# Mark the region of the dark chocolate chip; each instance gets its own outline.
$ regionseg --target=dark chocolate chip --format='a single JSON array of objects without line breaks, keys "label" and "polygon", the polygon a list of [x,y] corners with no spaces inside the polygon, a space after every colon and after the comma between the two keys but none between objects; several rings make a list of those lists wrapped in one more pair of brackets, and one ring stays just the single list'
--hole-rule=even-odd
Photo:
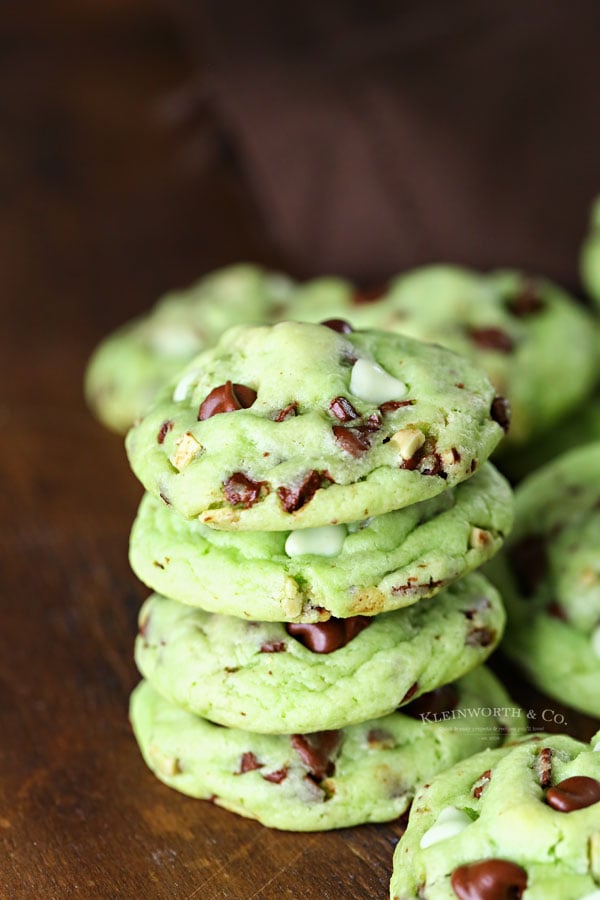
[{"label": "dark chocolate chip", "polygon": [[496,637],[496,631],[493,629],[486,626],[472,629],[467,635],[465,641],[465,646],[476,647],[486,647],[493,643]]},{"label": "dark chocolate chip", "polygon": [[514,341],[506,332],[499,328],[493,327],[485,328],[469,328],[468,334],[472,341],[482,350],[492,350],[507,354],[512,352],[514,348]]},{"label": "dark chocolate chip", "polygon": [[375,749],[392,749],[395,745],[396,742],[394,737],[389,731],[379,728],[369,730],[367,737],[367,742],[369,746]]},{"label": "dark chocolate chip", "polygon": [[552,778],[552,748],[546,747],[541,749],[537,759],[537,771],[539,780],[541,787],[545,789],[551,786]]},{"label": "dark chocolate chip", "polygon": [[341,422],[347,422],[359,418],[359,415],[350,402],[344,397],[339,396],[333,399],[329,404],[329,408],[333,415]]},{"label": "dark chocolate chip", "polygon": [[208,419],[215,415],[251,407],[256,400],[257,394],[253,389],[241,384],[233,384],[229,380],[223,385],[217,386],[209,393],[200,406],[198,414],[198,420],[203,421]]},{"label": "dark chocolate chip", "polygon": [[237,472],[232,474],[224,484],[225,495],[228,501],[232,505],[241,505],[248,508],[254,505],[260,498],[261,494],[268,493],[268,486],[267,482],[261,481],[254,481],[241,472]]},{"label": "dark chocolate chip", "polygon": [[562,621],[567,621],[567,617],[564,609],[557,601],[552,601],[547,605],[546,610],[547,614],[552,617]]},{"label": "dark chocolate chip", "polygon": [[545,577],[548,567],[546,544],[545,540],[541,535],[533,534],[525,536],[515,543],[509,550],[509,557],[512,569],[521,593],[525,597],[531,597]]},{"label": "dark chocolate chip", "polygon": [[314,653],[325,654],[333,652],[347,645],[356,635],[370,624],[371,618],[364,616],[356,616],[345,619],[331,618],[327,621],[313,624],[307,623],[289,623],[285,626],[288,634],[297,639],[306,647]]},{"label": "dark chocolate chip", "polygon": [[173,421],[169,420],[163,422],[161,426],[157,435],[157,441],[160,445],[164,442],[165,438],[168,433],[173,427]]},{"label": "dark chocolate chip", "polygon": [[333,318],[331,319],[323,320],[320,324],[342,334],[352,333],[354,329],[346,320]]},{"label": "dark chocolate chip", "polygon": [[406,692],[401,701],[401,703],[406,703],[414,696],[417,691],[419,686],[418,681],[415,681],[409,688]]},{"label": "dark chocolate chip", "polygon": [[240,762],[240,766],[238,774],[242,774],[261,768],[264,765],[259,763],[256,757],[252,752],[248,751],[243,753]]},{"label": "dark chocolate chip", "polygon": [[281,422],[289,418],[297,416],[298,402],[294,402],[279,410],[274,414],[273,419],[276,422]]},{"label": "dark chocolate chip", "polygon": [[413,399],[407,399],[409,400],[397,401],[395,400],[383,402],[378,408],[381,413],[385,415],[393,412],[400,408],[414,405],[416,401]]},{"label": "dark chocolate chip", "polygon": [[587,776],[572,776],[562,781],[547,791],[546,802],[555,810],[566,813],[582,809],[600,802],[600,781]]},{"label": "dark chocolate chip", "polygon": [[261,647],[261,652],[266,653],[277,653],[286,651],[286,646],[285,642],[281,641],[269,641],[264,643]]},{"label": "dark chocolate chip", "polygon": [[491,405],[490,412],[491,418],[504,430],[505,434],[509,429],[511,417],[511,410],[509,402],[506,398],[498,396],[494,398]]},{"label": "dark chocolate chip", "polygon": [[367,432],[360,428],[350,428],[346,426],[333,426],[333,432],[336,442],[348,453],[354,457],[358,457],[370,448],[370,440]]},{"label": "dark chocolate chip", "polygon": [[285,780],[287,776],[288,770],[286,766],[284,768],[262,775],[264,779],[272,783],[279,784]]},{"label": "dark chocolate chip", "polygon": [[305,766],[309,769],[309,773],[316,782],[321,781],[324,777],[333,775],[335,768],[334,764],[330,757],[339,745],[341,738],[341,732],[338,730],[319,732],[307,735],[296,734],[291,736],[291,743]]},{"label": "dark chocolate chip", "polygon": [[474,797],[479,800],[483,792],[489,783],[491,779],[492,775],[491,770],[488,769],[478,778],[472,792]]},{"label": "dark chocolate chip", "polygon": [[431,715],[455,709],[459,700],[459,694],[458,690],[454,684],[450,683],[425,694],[416,699],[411,701],[408,705],[400,707],[399,711],[414,718],[420,718],[424,715]]},{"label": "dark chocolate chip", "polygon": [[509,861],[500,859],[488,859],[483,861],[461,866],[454,870],[451,877],[451,885],[459,900],[520,900],[527,886],[528,877],[526,871],[521,867]]},{"label": "dark chocolate chip", "polygon": [[277,489],[277,493],[281,500],[285,511],[290,513],[296,511],[308,503],[312,498],[321,485],[322,477],[320,473],[315,470],[310,470],[296,486],[292,487],[286,487],[282,486]]},{"label": "dark chocolate chip", "polygon": [[518,292],[506,300],[506,308],[516,317],[521,318],[525,318],[539,313],[545,309],[546,305],[539,293],[539,288],[534,280],[526,280]]},{"label": "dark chocolate chip", "polygon": [[373,302],[380,299],[385,296],[389,289],[387,284],[381,284],[377,285],[373,285],[369,287],[357,290],[352,297],[353,302],[357,304]]}]

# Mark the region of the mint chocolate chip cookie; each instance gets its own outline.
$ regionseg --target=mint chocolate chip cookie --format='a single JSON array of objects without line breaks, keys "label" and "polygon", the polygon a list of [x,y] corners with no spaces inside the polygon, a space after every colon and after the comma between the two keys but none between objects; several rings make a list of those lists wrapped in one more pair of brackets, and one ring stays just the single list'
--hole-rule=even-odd
[{"label": "mint chocolate chip cookie", "polygon": [[[488,746],[495,747],[503,742],[508,728],[523,725],[504,690],[489,672],[481,667],[460,680],[444,698],[419,699],[420,706],[339,730],[311,734],[263,735],[219,726],[168,703],[145,681],[132,694],[130,711],[132,724],[145,761],[160,780],[183,793],[210,801],[274,828],[299,831],[315,831],[394,819],[407,811],[417,786],[462,758]],[[470,713],[486,709],[485,727],[474,728]]]},{"label": "mint chocolate chip cookie", "polygon": [[386,296],[372,307],[364,308],[374,327],[393,330],[447,346],[478,362],[484,368],[499,394],[508,398],[513,413],[506,446],[523,443],[547,429],[569,411],[580,404],[593,388],[598,372],[598,327],[592,316],[560,287],[548,280],[508,270],[483,274],[457,266],[433,265],[405,274],[392,281]]},{"label": "mint chocolate chip cookie", "polygon": [[431,900],[519,900],[598,900],[600,890],[600,732],[588,746],[566,735],[538,735],[495,749],[486,749],[437,776],[417,793],[410,813],[407,830],[396,847],[390,893],[392,900],[411,900],[422,897]]},{"label": "mint chocolate chip cookie", "polygon": [[215,347],[197,356],[126,437],[131,466],[147,490],[180,513],[216,528],[250,530],[285,530],[355,522],[430,498],[465,480],[488,458],[508,426],[508,406],[496,393],[482,371],[473,363],[450,351],[402,336],[375,331],[352,332],[336,321],[330,326],[286,322],[274,326],[230,328]]},{"label": "mint chocolate chip cookie", "polygon": [[501,638],[505,613],[498,593],[482,576],[472,573],[437,596],[405,609],[371,618],[362,616],[311,624],[246,621],[234,617],[205,612],[153,594],[142,607],[136,649],[137,667],[158,692],[174,703],[220,724],[257,732],[275,733],[323,731],[385,715],[408,701],[460,677],[485,661]]},{"label": "mint chocolate chip cookie", "polygon": [[374,615],[409,605],[434,594],[463,575],[479,567],[498,550],[512,523],[512,494],[507,482],[488,462],[468,480],[429,500],[399,510],[346,525],[339,524],[288,532],[246,532],[220,531],[182,517],[149,493],[143,498],[130,538],[130,561],[135,572],[146,585],[170,598],[211,611],[260,620],[316,622],[334,616]]},{"label": "mint chocolate chip cookie", "polygon": [[600,715],[600,444],[596,442],[570,451],[530,476],[518,487],[515,496],[515,527],[498,559],[488,565],[488,573],[500,589],[507,606],[508,620],[503,651],[518,664],[530,680],[549,695],[590,714]]},{"label": "mint chocolate chip cookie", "polygon": [[234,265],[209,274],[187,289],[167,294],[147,313],[125,324],[103,340],[90,359],[85,380],[85,391],[88,402],[97,417],[111,429],[123,433],[141,416],[155,398],[161,387],[202,349],[215,343],[224,330],[237,324],[271,322],[286,318],[314,321],[337,316],[347,317],[353,305],[351,285],[339,278],[320,278],[299,286],[286,276],[250,265]]}]

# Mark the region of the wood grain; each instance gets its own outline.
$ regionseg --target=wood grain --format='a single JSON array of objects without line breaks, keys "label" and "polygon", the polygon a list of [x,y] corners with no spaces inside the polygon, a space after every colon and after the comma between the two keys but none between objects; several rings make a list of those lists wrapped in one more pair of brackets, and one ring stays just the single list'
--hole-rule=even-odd
[{"label": "wood grain", "polygon": [[[176,123],[177,92],[190,75],[164,9],[141,0],[47,3],[34,15],[29,4],[5,4],[1,27],[0,275],[2,392],[0,400],[1,452],[0,803],[0,897],[15,900],[37,898],[262,898],[386,898],[393,850],[402,828],[399,823],[315,835],[279,834],[206,804],[180,796],[160,784],[143,765],[127,721],[128,694],[137,680],[132,658],[137,611],[145,593],[126,563],[128,532],[142,491],[127,468],[121,440],[92,421],[81,395],[82,371],[91,348],[107,330],[150,304],[162,292],[220,264],[246,258],[278,263],[238,178],[220,155],[204,156],[200,123],[193,128]],[[519,699],[542,708],[546,702],[518,684]],[[572,726],[581,735],[591,732],[590,721],[578,716]]]}]

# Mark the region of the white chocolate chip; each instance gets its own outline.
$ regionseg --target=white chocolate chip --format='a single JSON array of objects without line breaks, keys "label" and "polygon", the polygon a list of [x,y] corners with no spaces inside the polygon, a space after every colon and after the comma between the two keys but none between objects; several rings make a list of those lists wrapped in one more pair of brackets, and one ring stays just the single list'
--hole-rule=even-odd
[{"label": "white chocolate chip", "polygon": [[347,531],[345,525],[332,525],[298,530],[290,533],[285,543],[285,552],[290,557],[295,557],[307,554],[330,557],[338,555],[341,550]]},{"label": "white chocolate chip", "polygon": [[592,633],[591,638],[591,643],[592,649],[595,655],[600,659],[600,626],[597,626]]},{"label": "white chocolate chip", "polygon": [[469,546],[473,549],[481,549],[485,547],[490,543],[492,536],[490,532],[475,526],[471,528],[469,536]]},{"label": "white chocolate chip", "polygon": [[407,385],[385,371],[373,361],[362,358],[357,360],[352,369],[350,384],[350,391],[357,397],[365,401],[379,404],[389,401],[402,399],[407,393]]},{"label": "white chocolate chip", "polygon": [[175,387],[172,398],[174,402],[180,402],[187,399],[190,389],[200,373],[199,369],[192,369],[183,376]]},{"label": "white chocolate chip", "polygon": [[169,460],[176,469],[180,471],[189,465],[193,458],[197,456],[203,449],[202,444],[189,432],[185,432],[175,443],[175,449]]},{"label": "white chocolate chip", "polygon": [[171,777],[181,773],[181,769],[178,758],[165,753],[158,747],[152,743],[149,748],[149,755],[156,769],[165,777]]},{"label": "white chocolate chip", "polygon": [[464,812],[452,806],[448,806],[442,810],[433,826],[426,832],[423,835],[420,842],[420,848],[425,849],[437,843],[460,834],[472,821],[470,817]]},{"label": "white chocolate chip", "polygon": [[405,460],[411,459],[415,453],[425,442],[425,435],[418,429],[408,428],[400,430],[391,436],[390,440],[398,447],[401,457]]}]

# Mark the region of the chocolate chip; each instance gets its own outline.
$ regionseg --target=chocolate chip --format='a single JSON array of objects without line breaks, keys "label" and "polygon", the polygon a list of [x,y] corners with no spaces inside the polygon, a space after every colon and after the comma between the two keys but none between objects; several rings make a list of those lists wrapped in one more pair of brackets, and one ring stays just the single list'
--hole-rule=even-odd
[{"label": "chocolate chip", "polygon": [[307,623],[289,623],[285,626],[288,634],[300,641],[303,645],[313,652],[321,654],[331,653],[345,646],[359,633],[370,624],[371,618],[364,616],[356,616],[345,619],[331,618],[327,621],[313,624]]},{"label": "chocolate chip", "polygon": [[562,781],[547,791],[546,802],[555,810],[566,813],[582,809],[600,802],[600,781],[587,776],[572,776]]},{"label": "chocolate chip", "polygon": [[350,402],[345,398],[340,396],[333,399],[329,404],[329,408],[332,413],[339,421],[346,422],[359,418],[359,415]]},{"label": "chocolate chip", "polygon": [[472,794],[476,799],[480,799],[483,792],[489,783],[491,779],[491,770],[488,769],[478,778],[473,789]]},{"label": "chocolate chip", "polygon": [[391,591],[394,595],[401,595],[411,593],[423,593],[431,591],[443,584],[443,580],[435,580],[431,577],[427,582],[419,583],[416,577],[410,576],[407,580],[407,582],[401,585],[392,586]]},{"label": "chocolate chip", "polygon": [[279,784],[285,780],[287,776],[288,770],[286,766],[284,768],[262,775],[264,779],[272,783]]},{"label": "chocolate chip", "polygon": [[380,299],[385,296],[389,289],[387,284],[380,284],[357,290],[352,297],[353,302],[357,304],[373,302]]},{"label": "chocolate chip", "polygon": [[461,866],[454,870],[451,877],[451,885],[459,900],[520,900],[527,886],[528,877],[526,871],[521,867],[509,861],[500,859],[490,859]]},{"label": "chocolate chip", "polygon": [[400,408],[414,405],[416,401],[413,399],[407,399],[409,400],[397,401],[395,400],[383,402],[378,408],[382,414],[386,414],[391,413],[395,411]]},{"label": "chocolate chip", "polygon": [[277,422],[281,422],[289,418],[297,416],[298,402],[294,402],[281,409],[276,412],[273,417],[273,421]]},{"label": "chocolate chip", "polygon": [[292,513],[308,503],[312,498],[321,485],[322,477],[320,473],[315,470],[312,470],[307,473],[299,484],[294,487],[288,487],[282,486],[277,489],[277,493],[281,500],[285,511]]},{"label": "chocolate chip", "polygon": [[242,774],[261,768],[264,765],[259,763],[256,757],[252,752],[248,751],[243,753],[240,762],[240,766],[238,774]]},{"label": "chocolate chip", "polygon": [[490,412],[491,418],[503,429],[505,433],[509,431],[511,416],[511,410],[509,402],[506,398],[498,396],[494,398],[491,405]]},{"label": "chocolate chip", "polygon": [[161,491],[159,494],[160,498],[167,506],[171,506],[171,502],[168,497],[164,491]]},{"label": "chocolate chip", "polygon": [[506,300],[506,308],[516,317],[521,318],[525,318],[539,313],[545,309],[546,305],[539,293],[539,288],[535,281],[530,279],[525,281],[523,285],[519,291],[511,297]]},{"label": "chocolate chip", "polygon": [[370,440],[367,433],[358,428],[350,428],[346,426],[333,426],[333,432],[335,440],[342,448],[345,451],[354,457],[358,457],[370,448]]},{"label": "chocolate chip", "polygon": [[418,681],[415,681],[409,688],[406,692],[401,701],[401,703],[407,703],[414,695],[417,691],[419,686]]},{"label": "chocolate chip", "polygon": [[552,779],[552,749],[547,747],[541,749],[537,759],[537,771],[540,785],[543,789],[550,787]]},{"label": "chocolate chip", "polygon": [[277,653],[286,651],[286,646],[285,642],[281,641],[269,641],[264,643],[261,647],[261,652],[266,653]]},{"label": "chocolate chip", "polygon": [[396,742],[394,736],[389,732],[383,729],[377,728],[369,731],[367,735],[367,743],[374,749],[393,749]]},{"label": "chocolate chip", "polygon": [[425,442],[410,458],[401,460],[400,468],[412,471],[417,470],[422,474],[428,476],[438,476],[444,479],[448,477],[444,469],[442,459],[436,449],[437,445],[433,437],[428,437]]},{"label": "chocolate chip", "polygon": [[551,601],[546,608],[546,613],[550,616],[559,620],[563,621],[567,621],[567,617],[564,609],[559,603],[555,601]]},{"label": "chocolate chip", "polygon": [[459,692],[455,685],[451,683],[424,694],[415,700],[411,701],[407,706],[400,707],[399,711],[414,718],[420,718],[424,715],[432,715],[455,709],[459,700]]},{"label": "chocolate chip", "polygon": [[162,445],[168,432],[173,428],[173,421],[169,420],[163,422],[161,426],[157,435],[157,442]]},{"label": "chocolate chip", "polygon": [[352,333],[354,329],[346,320],[333,318],[331,319],[323,320],[320,324],[342,334]]},{"label": "chocolate chip", "polygon": [[226,498],[231,505],[241,505],[248,508],[254,505],[261,497],[261,493],[268,493],[268,483],[264,481],[254,481],[241,472],[237,472],[232,474],[228,480],[224,483],[224,489]]},{"label": "chocolate chip", "polygon": [[512,352],[514,348],[514,341],[506,332],[501,329],[494,327],[486,328],[469,328],[468,334],[472,341],[482,350],[492,350],[507,354]]},{"label": "chocolate chip", "polygon": [[203,421],[208,419],[215,415],[251,407],[256,400],[257,394],[253,389],[241,384],[233,384],[229,380],[223,385],[216,387],[209,393],[200,406],[198,414],[198,420]]},{"label": "chocolate chip", "polygon": [[316,782],[321,781],[324,777],[332,775],[336,769],[330,757],[340,743],[341,737],[341,732],[337,730],[320,732],[308,735],[295,734],[291,736],[291,743],[305,766],[309,769],[309,773]]},{"label": "chocolate chip", "polygon": [[467,635],[465,641],[465,646],[476,647],[486,647],[493,643],[496,637],[496,631],[486,626],[472,629]]},{"label": "chocolate chip", "polygon": [[546,545],[545,539],[541,535],[533,534],[525,536],[515,543],[509,550],[509,557],[512,569],[521,593],[525,597],[531,597],[544,579],[548,568]]}]

